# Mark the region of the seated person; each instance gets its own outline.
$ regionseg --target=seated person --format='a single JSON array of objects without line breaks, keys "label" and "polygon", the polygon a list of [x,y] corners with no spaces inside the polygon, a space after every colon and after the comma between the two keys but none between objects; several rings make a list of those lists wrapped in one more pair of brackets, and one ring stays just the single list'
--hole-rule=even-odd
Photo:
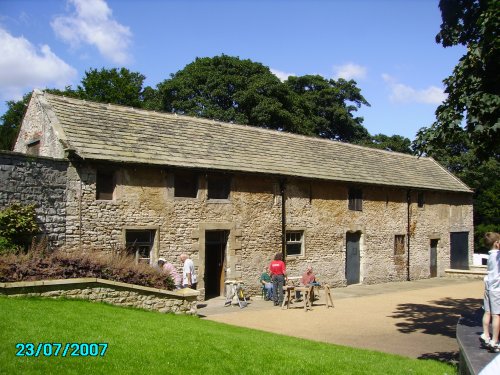
[{"label": "seated person", "polygon": [[261,282],[263,288],[265,288],[265,294],[264,298],[267,302],[267,300],[272,300],[273,294],[273,286],[270,274],[269,275],[269,271],[266,266],[265,268],[264,266],[263,272],[260,277],[260,284]]},{"label": "seated person", "polygon": [[[313,272],[312,266],[308,265],[310,266],[307,266],[306,270],[303,274],[301,280],[301,285],[306,286],[318,286],[320,285],[316,280],[315,276]],[[296,299],[299,300],[300,298],[301,293],[298,291],[296,291]],[[312,300],[315,297],[311,296]]]}]

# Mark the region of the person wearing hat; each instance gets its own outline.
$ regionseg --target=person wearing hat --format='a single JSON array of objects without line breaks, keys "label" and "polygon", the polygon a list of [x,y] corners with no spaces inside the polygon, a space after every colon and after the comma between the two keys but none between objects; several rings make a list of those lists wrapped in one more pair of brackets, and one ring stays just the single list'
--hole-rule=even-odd
[{"label": "person wearing hat", "polygon": [[181,278],[174,265],[166,261],[166,259],[162,257],[158,259],[158,268],[161,268],[160,269],[171,277],[174,283],[176,289],[180,289]]}]

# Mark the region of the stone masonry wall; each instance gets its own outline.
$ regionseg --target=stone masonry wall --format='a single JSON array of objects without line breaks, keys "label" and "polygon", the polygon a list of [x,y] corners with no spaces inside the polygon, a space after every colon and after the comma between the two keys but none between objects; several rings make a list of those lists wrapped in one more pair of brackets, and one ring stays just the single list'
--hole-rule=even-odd
[{"label": "stone masonry wall", "polygon": [[0,156],[0,208],[4,208],[15,202],[23,204],[35,204],[37,217],[42,233],[47,235],[51,245],[60,246],[64,244],[66,232],[66,205],[65,201],[66,187],[66,172],[68,165],[68,161],[39,157],[30,157],[23,154],[1,151]]},{"label": "stone masonry wall", "polygon": [[171,292],[157,289],[99,279],[69,279],[67,280],[58,280],[31,282],[0,283],[0,293],[11,297],[24,296],[31,296],[55,298],[69,298],[89,300],[93,302],[103,302],[124,307],[133,307],[165,313],[196,315],[197,311],[197,298],[198,292],[190,290],[175,291]]},{"label": "stone masonry wall", "polygon": [[[206,174],[200,174],[199,192],[197,198],[174,198],[171,180],[174,170],[156,167],[115,166],[116,186],[113,200],[96,201],[96,170],[103,167],[92,163],[69,167],[66,244],[67,248],[96,247],[106,251],[124,246],[125,229],[147,228],[156,230],[156,237],[152,257],[154,263],[158,257],[164,257],[180,269],[179,255],[183,252],[192,254],[199,276],[199,287],[203,295],[205,266],[205,232],[211,230],[228,230],[229,236],[225,257],[224,279],[242,278],[250,294],[260,294],[258,277],[277,251],[281,251],[281,199],[276,178],[253,175],[234,175],[230,199],[211,201],[206,198]],[[290,276],[299,276],[308,264],[312,265],[319,280],[337,286],[346,285],[346,232],[360,233],[360,274],[362,283],[377,283],[407,279],[407,232],[410,227],[410,277],[414,279],[430,277],[430,240],[438,240],[438,276],[443,276],[445,269],[450,268],[450,232],[469,232],[469,253],[473,252],[471,195],[440,192],[425,192],[425,203],[423,208],[417,207],[417,191],[410,192],[411,202],[408,207],[406,189],[383,187],[363,186],[363,211],[348,210],[348,190],[351,185],[344,183],[309,181],[289,179],[287,186],[286,215],[287,230],[304,230],[305,251],[302,256],[288,256],[287,265]],[[405,235],[405,253],[398,258],[394,253],[394,235]],[[408,209],[410,213],[410,222],[408,226]]]}]

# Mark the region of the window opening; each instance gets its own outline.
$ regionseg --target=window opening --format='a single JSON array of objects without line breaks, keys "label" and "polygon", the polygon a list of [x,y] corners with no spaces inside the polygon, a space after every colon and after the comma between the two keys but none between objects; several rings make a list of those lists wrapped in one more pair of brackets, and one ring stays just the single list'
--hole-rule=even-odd
[{"label": "window opening", "polygon": [[116,184],[113,172],[108,172],[98,171],[96,178],[96,200],[113,200],[113,197]]},{"label": "window opening", "polygon": [[192,198],[196,198],[198,191],[198,175],[194,173],[186,172],[179,172],[175,173],[174,180],[174,197]]},{"label": "window opening", "polygon": [[304,246],[303,235],[304,231],[287,231],[286,234],[286,246],[287,256],[294,255],[303,255]]},{"label": "window opening", "polygon": [[405,253],[405,235],[395,235],[394,246],[394,255],[397,256],[404,255]]},{"label": "window opening", "polygon": [[219,175],[207,175],[207,189],[208,199],[229,199],[231,182],[231,178],[229,176]]},{"label": "window opening", "polygon": [[349,210],[360,211],[362,211],[362,190],[358,188],[350,188],[348,193],[349,197],[348,196],[349,204]]},{"label": "window opening", "polygon": [[151,259],[151,254],[154,246],[155,230],[126,230],[126,248],[128,252],[134,255],[137,262],[146,263],[150,263]]}]

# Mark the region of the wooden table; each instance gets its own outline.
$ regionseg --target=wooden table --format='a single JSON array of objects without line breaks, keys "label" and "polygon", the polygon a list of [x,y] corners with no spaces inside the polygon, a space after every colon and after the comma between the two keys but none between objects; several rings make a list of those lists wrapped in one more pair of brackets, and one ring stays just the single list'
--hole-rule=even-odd
[{"label": "wooden table", "polygon": [[304,303],[304,311],[307,312],[307,310],[312,310],[313,298],[314,300],[313,290],[314,286],[310,285],[312,286],[309,286],[295,287],[295,290],[301,292],[303,296],[302,296]]},{"label": "wooden table", "polygon": [[292,293],[295,289],[295,286],[291,285],[285,285],[284,287],[283,285],[284,300],[283,298],[282,309],[284,309],[286,304],[287,307],[285,308],[289,308],[290,306],[291,301],[292,297]]}]

